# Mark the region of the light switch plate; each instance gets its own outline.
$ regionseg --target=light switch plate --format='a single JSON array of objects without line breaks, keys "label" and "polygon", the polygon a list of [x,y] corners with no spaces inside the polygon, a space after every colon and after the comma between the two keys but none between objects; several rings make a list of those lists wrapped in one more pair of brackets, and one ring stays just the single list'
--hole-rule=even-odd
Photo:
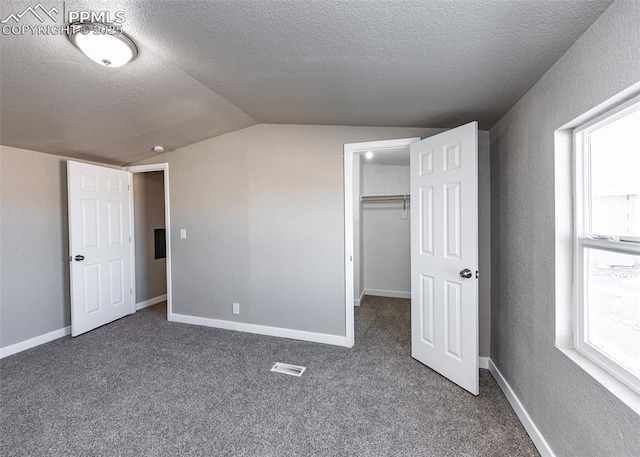
[{"label": "light switch plate", "polygon": [[187,238],[186,229],[180,229],[180,239],[185,239]]}]

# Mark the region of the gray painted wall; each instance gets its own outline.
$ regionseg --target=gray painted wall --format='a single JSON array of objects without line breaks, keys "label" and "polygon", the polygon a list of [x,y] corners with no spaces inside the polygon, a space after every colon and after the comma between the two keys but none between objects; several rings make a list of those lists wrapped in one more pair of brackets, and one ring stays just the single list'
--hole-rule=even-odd
[{"label": "gray painted wall", "polygon": [[488,131],[478,131],[478,224],[479,246],[478,250],[479,274],[479,354],[483,357],[489,357],[490,353],[491,337],[491,261],[492,257],[491,244],[491,197],[490,193],[491,187],[490,158],[490,137]]},{"label": "gray painted wall", "polygon": [[636,0],[616,1],[491,131],[492,265],[491,357],[514,390],[550,445],[558,456],[636,456],[640,447],[640,418],[555,347],[555,278],[554,131],[617,94],[640,81],[640,5]]},{"label": "gray painted wall", "polygon": [[0,347],[5,347],[70,325],[67,213],[66,158],[22,149],[0,146]]},{"label": "gray painted wall", "polygon": [[134,216],[135,234],[135,259],[136,281],[136,304],[151,299],[167,294],[166,273],[166,259],[155,259],[154,238],[154,230],[165,228],[164,195],[164,174],[161,170],[156,172],[136,173],[133,176]]},{"label": "gray painted wall", "polygon": [[[370,290],[380,290],[410,293],[411,274],[410,263],[410,226],[409,209],[407,205],[407,219],[401,219],[403,202],[375,202],[361,204],[363,217],[362,222],[364,248],[362,253],[364,277],[364,288]],[[365,163],[363,167],[363,195],[400,194],[406,194],[410,193],[409,180],[409,166],[378,165]]]},{"label": "gray painted wall", "polygon": [[[343,145],[347,143],[432,135],[443,130],[436,129],[280,125],[261,124],[182,148],[138,163],[169,162],[172,232],[173,309],[175,313],[337,335],[345,335],[344,286]],[[481,355],[488,356],[490,303],[481,302]],[[232,302],[240,302],[241,315],[232,315]],[[180,228],[187,229],[187,239],[179,239]],[[481,233],[488,237],[488,226],[481,226]]]},{"label": "gray painted wall", "polygon": [[[271,125],[262,124],[186,147],[165,155],[169,163],[172,233],[173,308],[175,313],[337,335],[345,335],[344,285],[343,148],[345,143],[418,136],[426,129]],[[232,315],[232,302],[240,302],[240,315]],[[187,240],[178,239],[180,228],[187,229]]]}]

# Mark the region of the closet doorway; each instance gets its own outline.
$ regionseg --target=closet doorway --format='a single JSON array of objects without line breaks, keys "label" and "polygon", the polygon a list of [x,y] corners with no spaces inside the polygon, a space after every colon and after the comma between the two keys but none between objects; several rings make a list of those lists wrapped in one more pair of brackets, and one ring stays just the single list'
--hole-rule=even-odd
[{"label": "closet doorway", "polygon": [[353,214],[354,226],[354,305],[359,306],[365,295],[411,299],[410,240],[410,180],[409,147],[402,147],[380,150],[361,152],[354,154],[353,164],[354,190],[354,210]]},{"label": "closet doorway", "polygon": [[[354,306],[358,306],[366,293],[365,288],[365,264],[364,211],[369,209],[369,205],[383,205],[383,212],[401,204],[407,211],[407,219],[410,201],[404,201],[405,192],[385,193],[391,189],[395,191],[408,188],[391,178],[392,183],[376,183],[375,174],[380,171],[384,172],[395,165],[401,167],[399,160],[394,154],[408,154],[410,145],[421,138],[409,138],[348,144],[344,146],[345,236],[345,272],[346,332],[347,346],[352,347],[355,341],[354,328]],[[403,200],[373,201],[361,202],[361,197],[381,197],[386,196],[393,198],[402,195]],[[376,194],[364,194],[364,180],[371,175],[366,191],[376,192]],[[378,279],[380,272],[371,262],[373,278]],[[374,219],[379,218],[382,213],[373,214]],[[401,226],[405,220],[397,221]],[[368,172],[364,177],[365,166]],[[374,240],[377,235],[374,227]],[[372,163],[374,156],[378,159]],[[400,217],[405,216],[401,212]]]},{"label": "closet doorway", "polygon": [[[473,122],[424,139],[415,138],[348,144],[344,145],[345,257],[345,298],[347,347],[354,346],[354,308],[365,294],[405,298],[410,284],[411,312],[411,356],[475,395],[479,394],[478,354],[479,350],[478,267],[478,133],[477,122]],[[409,274],[407,279],[406,230],[409,226]],[[409,149],[409,167],[402,157]]]}]

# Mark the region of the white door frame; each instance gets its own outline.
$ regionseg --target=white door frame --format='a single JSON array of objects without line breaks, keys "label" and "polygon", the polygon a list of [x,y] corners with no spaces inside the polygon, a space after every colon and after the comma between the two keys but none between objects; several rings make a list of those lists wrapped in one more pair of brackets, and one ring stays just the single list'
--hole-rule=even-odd
[{"label": "white door frame", "polygon": [[[165,232],[166,246],[166,273],[167,295],[167,319],[171,321],[172,311],[172,292],[171,269],[171,239],[170,210],[169,177],[169,163],[158,163],[156,164],[143,165],[123,167],[123,169],[132,173],[142,173],[156,171],[163,171],[164,185]],[[132,272],[132,286],[135,298],[137,293],[135,277],[136,270],[135,265],[135,245],[134,208],[133,188],[130,194],[130,216],[132,240],[131,246]],[[132,313],[136,311],[136,299],[134,299],[132,305]]]},{"label": "white door frame", "polygon": [[408,138],[344,144],[344,201],[345,239],[345,299],[346,347],[352,348],[354,344],[354,269],[353,263],[354,247],[353,243],[354,235],[354,225],[353,212],[354,208],[353,197],[353,164],[354,154],[369,151],[376,151],[388,149],[408,148],[410,144],[421,139],[418,137]]}]

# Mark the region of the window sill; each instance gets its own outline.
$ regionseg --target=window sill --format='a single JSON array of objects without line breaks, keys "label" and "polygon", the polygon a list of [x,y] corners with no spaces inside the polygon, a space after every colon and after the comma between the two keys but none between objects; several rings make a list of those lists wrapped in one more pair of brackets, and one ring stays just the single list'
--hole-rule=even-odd
[{"label": "window sill", "polygon": [[566,348],[555,345],[559,350],[606,388],[610,392],[630,408],[637,414],[640,415],[640,395],[596,364],[580,353],[574,347]]}]

